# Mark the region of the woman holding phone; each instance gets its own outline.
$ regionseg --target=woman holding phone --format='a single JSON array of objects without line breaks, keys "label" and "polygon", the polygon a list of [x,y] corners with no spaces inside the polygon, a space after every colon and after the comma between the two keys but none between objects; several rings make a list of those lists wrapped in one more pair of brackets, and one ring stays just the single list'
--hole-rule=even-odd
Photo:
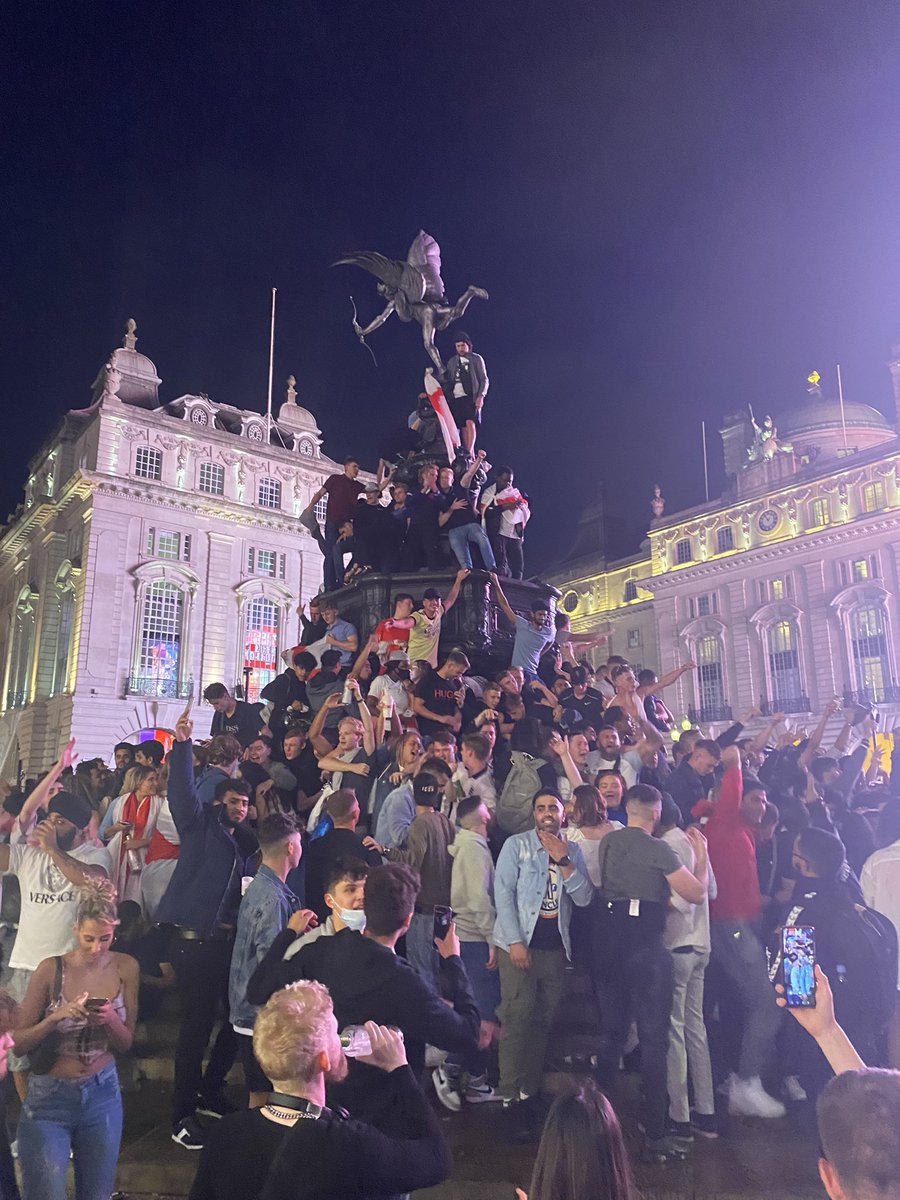
[{"label": "woman holding phone", "polygon": [[75,1200],[108,1200],[113,1191],[122,1125],[122,1106],[114,1055],[131,1049],[137,1010],[139,968],[135,958],[109,950],[118,922],[114,887],[104,879],[82,890],[75,925],[76,948],[64,955],[42,960],[31,978],[14,1033],[16,1054],[29,1054],[32,1069],[18,1127],[17,1139],[24,1200],[65,1200],[69,1151],[74,1156]]}]

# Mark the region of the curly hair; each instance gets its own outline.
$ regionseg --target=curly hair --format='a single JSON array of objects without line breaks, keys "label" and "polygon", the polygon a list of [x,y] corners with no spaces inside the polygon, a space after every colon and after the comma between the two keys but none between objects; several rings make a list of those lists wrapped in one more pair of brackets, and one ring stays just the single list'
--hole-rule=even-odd
[{"label": "curly hair", "polygon": [[87,883],[77,891],[79,896],[75,922],[76,928],[89,920],[112,926],[118,926],[119,922],[117,911],[117,891],[112,882],[107,878],[89,877]]}]

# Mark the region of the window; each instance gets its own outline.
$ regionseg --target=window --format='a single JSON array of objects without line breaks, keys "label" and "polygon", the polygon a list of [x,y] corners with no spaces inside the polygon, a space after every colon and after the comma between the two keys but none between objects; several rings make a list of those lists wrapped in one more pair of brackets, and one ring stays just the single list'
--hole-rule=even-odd
[{"label": "window", "polygon": [[28,701],[34,648],[35,616],[34,602],[36,598],[26,586],[17,602],[13,620],[12,639],[9,664],[9,683],[6,698],[6,708],[21,708]]},{"label": "window", "polygon": [[814,528],[826,526],[830,523],[830,512],[828,499],[823,498],[818,498],[810,502],[809,509],[809,523],[810,527]]},{"label": "window", "polygon": [[885,622],[883,609],[878,604],[868,604],[856,608],[851,615],[851,632],[852,654],[855,665],[859,688],[873,701],[883,701],[887,689],[892,683],[888,652]]},{"label": "window", "polygon": [[718,529],[717,534],[717,552],[722,553],[733,550],[734,546],[733,531],[731,526],[726,526]]},{"label": "window", "polygon": [[74,593],[71,587],[59,591],[58,622],[51,689],[50,695],[58,695],[66,691],[68,683],[69,654],[74,616]]},{"label": "window", "polygon": [[876,512],[884,508],[885,503],[884,484],[878,480],[864,485],[862,494],[863,502],[863,512],[870,513]]},{"label": "window", "polygon": [[634,649],[640,647],[641,643],[641,633],[639,629],[632,629],[627,631],[627,647],[630,649]]},{"label": "window", "polygon": [[265,477],[259,480],[257,495],[258,504],[262,507],[277,509],[281,507],[281,483],[269,477]]},{"label": "window", "polygon": [[562,608],[567,613],[573,613],[578,607],[579,601],[578,592],[571,590],[565,593],[562,602]]},{"label": "window", "polygon": [[710,600],[708,595],[702,595],[697,598],[697,611],[699,616],[705,616],[710,614]]},{"label": "window", "polygon": [[863,581],[869,578],[869,564],[867,558],[861,558],[852,562],[852,580],[855,582]]},{"label": "window", "polygon": [[278,606],[271,600],[263,596],[254,596],[246,602],[244,613],[243,662],[244,677],[248,680],[246,700],[256,703],[260,692],[279,672],[278,649],[280,637],[280,614]]},{"label": "window", "polygon": [[767,632],[767,647],[773,706],[778,710],[781,701],[789,701],[801,697],[802,693],[799,664],[797,625],[791,620],[785,620],[772,625]]},{"label": "window", "polygon": [[677,542],[675,546],[675,560],[678,565],[688,563],[692,561],[692,549],[690,539],[682,539]]},{"label": "window", "polygon": [[325,525],[328,499],[327,495],[320,498],[315,505],[314,513],[316,520],[320,525]]},{"label": "window", "polygon": [[167,697],[178,696],[180,656],[183,633],[184,595],[181,589],[169,581],[156,581],[147,585],[144,597],[140,634],[138,665],[138,677],[132,689],[140,694]]},{"label": "window", "polygon": [[770,593],[773,600],[783,600],[785,595],[784,588],[784,582],[780,579],[773,579],[770,584]]},{"label": "window", "polygon": [[286,557],[284,553],[279,553],[274,551],[249,547],[247,551],[247,573],[270,578],[285,579]]},{"label": "window", "polygon": [[625,602],[633,601],[637,599],[637,583],[633,580],[630,579],[625,582],[624,597]]},{"label": "window", "polygon": [[214,495],[224,495],[225,472],[223,466],[211,462],[205,461],[200,464],[199,479],[199,491]]},{"label": "window", "polygon": [[147,556],[163,558],[173,561],[190,561],[191,551],[191,535],[151,528],[147,532],[146,550]]},{"label": "window", "polygon": [[714,634],[708,634],[698,640],[696,649],[698,693],[701,711],[706,713],[725,709],[724,686],[724,679],[721,658],[721,640]]},{"label": "window", "polygon": [[145,446],[141,446],[136,449],[134,473],[137,477],[150,480],[161,480],[162,455],[161,451]]}]

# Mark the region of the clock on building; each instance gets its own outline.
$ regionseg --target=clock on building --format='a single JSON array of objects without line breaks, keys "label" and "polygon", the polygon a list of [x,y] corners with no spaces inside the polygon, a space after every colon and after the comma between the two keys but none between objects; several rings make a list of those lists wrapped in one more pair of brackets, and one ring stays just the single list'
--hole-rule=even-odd
[{"label": "clock on building", "polygon": [[758,525],[760,530],[765,533],[773,531],[779,522],[779,515],[776,509],[768,508],[761,512],[758,518]]},{"label": "clock on building", "polygon": [[191,408],[190,418],[191,422],[199,426],[207,426],[209,423],[209,414],[205,408],[197,407]]},{"label": "clock on building", "polygon": [[250,423],[247,428],[247,435],[248,439],[257,442],[262,442],[264,439],[264,430],[262,425],[258,423]]}]

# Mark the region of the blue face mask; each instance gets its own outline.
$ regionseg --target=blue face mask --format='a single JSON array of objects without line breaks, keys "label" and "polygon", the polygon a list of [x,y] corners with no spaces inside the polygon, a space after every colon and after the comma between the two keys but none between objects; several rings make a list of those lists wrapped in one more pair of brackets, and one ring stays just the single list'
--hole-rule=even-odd
[{"label": "blue face mask", "polygon": [[354,910],[338,909],[337,911],[340,918],[346,927],[355,931],[364,932],[366,924],[366,919],[364,910]]}]

